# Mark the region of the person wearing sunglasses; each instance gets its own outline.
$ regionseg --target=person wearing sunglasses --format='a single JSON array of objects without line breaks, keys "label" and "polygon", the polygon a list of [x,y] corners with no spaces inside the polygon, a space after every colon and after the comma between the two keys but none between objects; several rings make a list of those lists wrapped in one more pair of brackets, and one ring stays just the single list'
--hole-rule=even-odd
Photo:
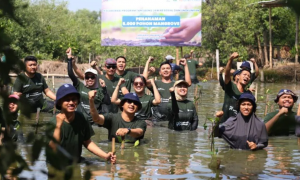
[{"label": "person wearing sunglasses", "polygon": [[[158,121],[168,121],[168,114],[169,112],[167,107],[170,98],[170,94],[169,90],[172,86],[173,88],[174,83],[171,79],[172,72],[172,68],[169,62],[165,61],[166,62],[161,63],[159,73],[161,77],[161,80],[155,80],[155,84],[161,97],[161,103],[158,105],[152,108],[153,113],[152,120],[155,124]],[[190,87],[191,83],[191,80],[187,64],[185,59],[180,59],[180,63],[184,68],[185,76],[185,80],[189,85]],[[144,71],[146,75],[146,80],[148,77],[148,71],[149,63],[152,61],[148,60],[145,67]],[[152,93],[154,94],[152,83],[148,79],[147,81],[147,86]]]},{"label": "person wearing sunglasses", "polygon": [[180,80],[179,80],[174,83],[174,86],[169,89],[171,96],[171,101],[169,104],[168,109],[170,117],[167,119],[169,119],[168,128],[174,130],[180,131],[181,130],[188,130],[192,131],[197,129],[198,125],[198,117],[197,112],[195,106],[193,102],[187,99],[188,89],[189,85],[186,81]]},{"label": "person wearing sunglasses", "polygon": [[[152,117],[151,109],[154,105],[158,105],[160,103],[161,99],[160,95],[158,91],[154,82],[154,79],[150,79],[151,84],[152,84],[154,95],[154,97],[150,95],[145,94],[146,81],[144,77],[140,75],[137,75],[134,80],[133,83],[133,87],[135,92],[139,98],[140,101],[142,105],[142,108],[135,115],[138,119],[143,120],[145,120],[148,125],[152,126],[152,123],[148,120]],[[118,99],[119,89],[120,85],[126,81],[122,78],[121,78],[112,96],[111,102],[115,104],[119,105],[122,99]]]},{"label": "person wearing sunglasses", "polygon": [[298,97],[295,93],[288,89],[281,89],[274,100],[274,102],[278,104],[279,110],[269,113],[265,116],[264,121],[269,135],[272,136],[279,136],[286,135],[295,134],[295,129],[297,124],[296,121],[295,116],[298,114],[292,110],[294,105],[297,101]]},{"label": "person wearing sunglasses", "polygon": [[125,138],[125,142],[134,142],[144,138],[144,134],[146,130],[147,126],[145,121],[140,120],[134,115],[143,107],[139,99],[137,94],[133,93],[129,93],[125,94],[120,103],[120,107],[121,113],[112,113],[98,114],[93,102],[97,92],[95,91],[90,91],[89,93],[90,105],[91,109],[90,109],[93,120],[95,123],[108,129],[108,137],[111,142],[113,136],[115,137],[117,142],[121,142],[118,137],[120,136]]},{"label": "person wearing sunglasses", "polygon": [[[128,91],[131,92],[131,88],[134,78],[139,74],[129,70],[124,69],[126,68],[126,61],[127,61],[126,57],[122,56],[118,56],[116,59],[116,71],[115,76],[119,78],[124,78],[125,80],[125,86]],[[149,69],[149,73],[151,73],[155,72],[155,68],[154,67],[150,67]],[[98,74],[106,74],[106,72],[104,72],[100,71],[96,66],[92,68],[94,68],[99,72],[101,72]],[[151,58],[153,57],[148,57]],[[105,68],[106,70],[106,67]],[[143,75],[144,77],[144,74]]]},{"label": "person wearing sunglasses", "polygon": [[66,51],[68,59],[68,74],[73,83],[73,85],[76,89],[80,95],[80,103],[79,103],[76,111],[83,113],[85,119],[89,121],[91,125],[92,124],[95,124],[94,123],[90,114],[90,108],[89,103],[88,92],[91,90],[96,90],[98,91],[97,96],[94,103],[95,103],[98,110],[100,111],[103,104],[110,104],[110,98],[106,90],[105,84],[102,80],[100,83],[100,87],[99,87],[97,75],[97,71],[91,68],[87,69],[84,74],[84,83],[83,83],[76,78],[74,74],[73,69],[76,73],[76,70],[74,69],[73,62],[72,49],[70,48]]},{"label": "person wearing sunglasses", "polygon": [[[110,58],[105,61],[106,72],[105,75],[99,75],[98,77],[105,82],[107,90],[107,92],[111,100],[111,98],[113,93],[118,84],[120,78],[119,78],[115,76],[116,70],[117,69],[116,62],[114,59]],[[118,106],[112,103],[109,105],[103,105],[102,108],[101,113],[107,113],[111,112],[113,113],[117,113],[119,109]],[[129,92],[126,88],[124,84],[122,84],[120,88],[120,93],[125,94],[126,94]]]}]

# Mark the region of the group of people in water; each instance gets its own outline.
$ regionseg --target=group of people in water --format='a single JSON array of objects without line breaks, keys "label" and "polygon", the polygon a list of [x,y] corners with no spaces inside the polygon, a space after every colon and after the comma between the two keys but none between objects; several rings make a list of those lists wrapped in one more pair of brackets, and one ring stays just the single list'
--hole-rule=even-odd
[{"label": "group of people in water", "polygon": [[[90,139],[95,134],[92,127],[105,127],[108,131],[108,140],[115,138],[118,143],[121,136],[127,142],[135,142],[143,139],[148,125],[154,126],[158,121],[168,121],[168,128],[177,131],[186,130],[195,131],[198,126],[198,116],[194,102],[187,99],[188,89],[193,83],[198,83],[196,69],[204,64],[191,59],[192,52],[186,55],[175,64],[171,61],[176,59],[170,55],[166,56],[165,61],[160,64],[159,70],[160,80],[148,79],[156,69],[150,65],[154,58],[150,56],[146,62],[143,74],[138,74],[126,69],[126,58],[122,56],[106,59],[103,71],[94,60],[89,68],[84,73],[76,66],[71,47],[66,50],[67,58],[67,64],[68,74],[73,84],[64,84],[58,88],[56,95],[49,89],[43,76],[37,72],[37,59],[33,56],[27,56],[24,60],[26,70],[18,76],[14,84],[14,93],[8,97],[11,102],[9,106],[10,113],[15,115],[14,128],[17,129],[20,125],[17,120],[18,106],[18,101],[20,97],[26,98],[33,113],[39,108],[46,112],[54,107],[59,111],[49,122],[53,127],[50,131],[50,135],[54,137],[56,142],[49,140],[49,146],[55,151],[58,145],[64,148],[78,163],[81,159],[82,145],[97,156],[115,163],[116,155],[111,152],[105,153]],[[230,57],[224,70],[225,78],[220,74],[220,84],[225,92],[222,110],[216,113],[220,120],[214,131],[215,136],[222,137],[233,149],[255,150],[262,149],[268,146],[268,135],[286,135],[293,134],[300,135],[298,128],[300,121],[300,116],[291,110],[299,97],[289,89],[280,90],[275,100],[279,107],[277,111],[270,113],[265,117],[264,122],[255,115],[257,106],[256,100],[251,91],[250,85],[258,75],[258,68],[253,57],[251,60],[255,69],[255,73],[251,73],[250,62],[244,61],[239,69],[234,72],[231,71],[233,60],[239,57],[238,53],[233,53]],[[0,111],[0,121],[3,132],[7,128],[2,117],[2,111]],[[54,101],[43,99],[43,93],[47,96]],[[147,87],[152,95],[148,95],[145,91]],[[178,73],[178,81],[173,80]]]}]

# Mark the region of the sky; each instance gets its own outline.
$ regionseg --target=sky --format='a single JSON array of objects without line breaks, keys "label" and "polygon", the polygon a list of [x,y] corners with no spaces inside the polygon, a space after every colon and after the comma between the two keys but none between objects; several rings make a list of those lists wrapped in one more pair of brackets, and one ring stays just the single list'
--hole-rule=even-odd
[{"label": "sky", "polygon": [[76,11],[80,9],[87,9],[93,11],[100,11],[101,5],[101,1],[103,0],[66,0],[68,3],[68,9],[72,11]]}]

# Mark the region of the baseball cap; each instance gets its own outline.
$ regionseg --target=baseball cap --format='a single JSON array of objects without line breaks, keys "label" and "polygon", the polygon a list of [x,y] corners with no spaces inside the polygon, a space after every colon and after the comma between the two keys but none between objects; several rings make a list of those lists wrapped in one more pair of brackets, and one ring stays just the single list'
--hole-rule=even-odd
[{"label": "baseball cap", "polygon": [[21,99],[20,98],[19,96],[15,94],[11,94],[11,96],[10,94],[8,98],[12,98],[11,99],[13,98],[17,100]]},{"label": "baseball cap", "polygon": [[188,86],[186,87],[189,87],[189,85],[186,81],[182,80],[179,80],[174,83],[174,87],[180,84],[184,84]]},{"label": "baseball cap", "polygon": [[138,110],[140,110],[142,107],[142,105],[140,101],[138,96],[134,93],[128,93],[126,94],[125,94],[120,103],[120,110],[123,111],[123,108],[122,107],[126,100],[130,100],[136,102],[137,102],[138,106]]},{"label": "baseball cap", "polygon": [[108,65],[116,65],[116,60],[112,58],[108,58],[110,59],[106,59],[105,64]]},{"label": "baseball cap", "polygon": [[167,60],[174,60],[176,58],[172,57],[174,56],[168,55],[164,58]]},{"label": "baseball cap", "polygon": [[78,101],[80,101],[80,95],[76,89],[75,87],[70,84],[63,84],[62,87],[61,85],[57,91],[56,95],[56,99],[55,104],[57,109],[60,110],[61,110],[61,105],[58,104],[59,100],[66,96],[70,94],[74,94],[78,95]]},{"label": "baseball cap", "polygon": [[90,72],[91,73],[95,74],[96,75],[97,75],[97,71],[95,69],[91,68],[90,68],[86,70],[85,73],[85,74]]}]

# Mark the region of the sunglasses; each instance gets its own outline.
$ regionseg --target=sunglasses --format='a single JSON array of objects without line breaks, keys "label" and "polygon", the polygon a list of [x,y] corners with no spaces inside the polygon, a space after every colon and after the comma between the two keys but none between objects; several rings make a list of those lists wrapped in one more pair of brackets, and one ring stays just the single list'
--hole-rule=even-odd
[{"label": "sunglasses", "polygon": [[129,104],[133,103],[134,105],[138,105],[138,103],[136,101],[130,100],[129,101],[128,99],[124,101],[127,102]]},{"label": "sunglasses", "polygon": [[91,80],[95,79],[95,76],[85,76],[85,77],[86,80],[93,79]]},{"label": "sunglasses", "polygon": [[113,68],[111,69],[116,69],[116,66],[114,65],[109,65],[105,67],[108,69]]},{"label": "sunglasses", "polygon": [[144,83],[142,82],[134,82],[134,84],[133,82],[134,86],[139,86],[137,85],[144,86]]}]

